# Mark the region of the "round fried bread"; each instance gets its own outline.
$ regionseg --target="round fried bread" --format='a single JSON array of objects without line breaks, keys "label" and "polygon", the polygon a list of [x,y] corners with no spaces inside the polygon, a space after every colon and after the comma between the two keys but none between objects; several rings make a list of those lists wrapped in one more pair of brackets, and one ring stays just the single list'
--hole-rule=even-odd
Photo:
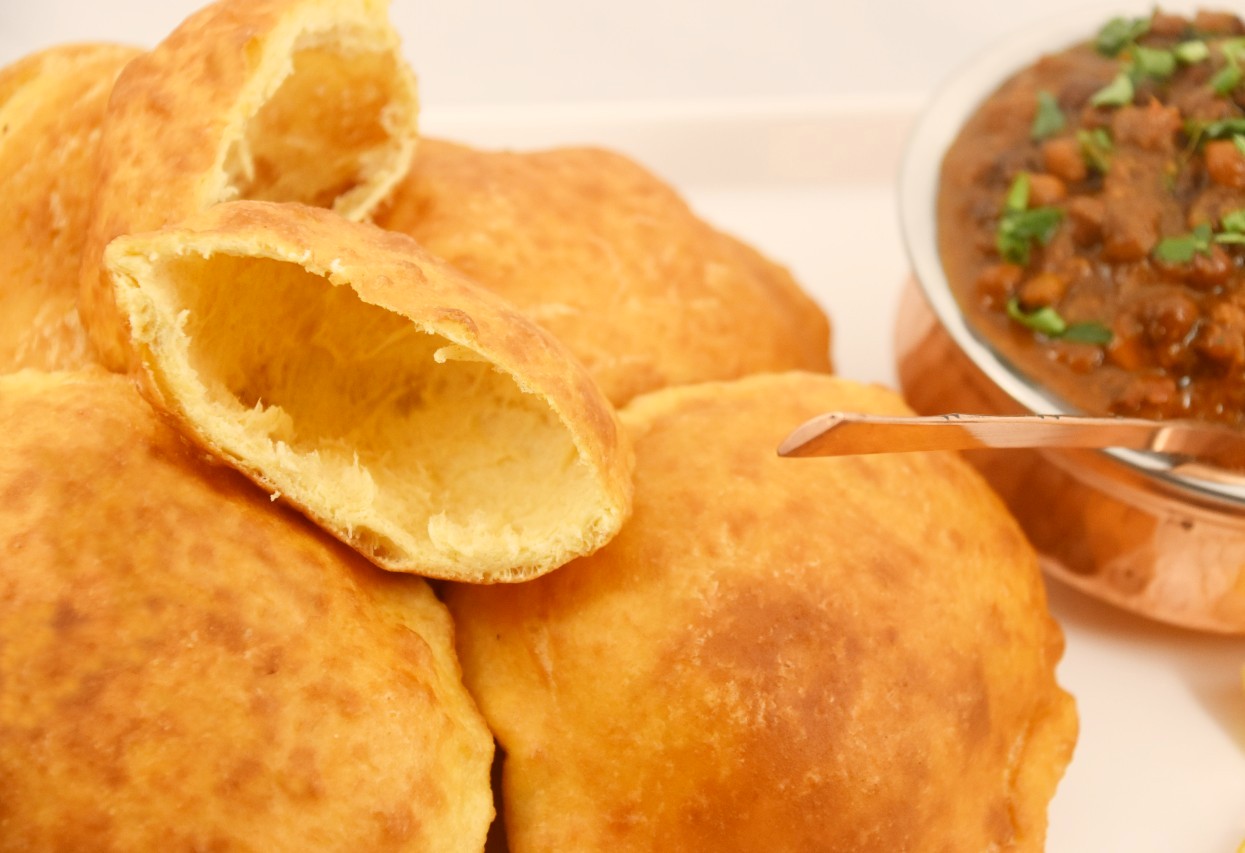
[{"label": "round fried bread", "polygon": [[0,233],[0,374],[22,368],[65,369],[82,367],[93,360],[77,314],[78,273],[89,223],[100,127],[113,82],[126,63],[141,53],[135,48],[109,44],[77,44],[54,47],[29,56],[0,71]]},{"label": "round fried bread", "polygon": [[514,581],[541,574],[599,547],[615,534],[630,509],[632,455],[612,408],[580,364],[554,339],[499,298],[421,250],[410,238],[296,203],[232,202],[215,206],[177,228],[118,238],[107,250],[107,271],[135,337],[151,399],[175,416],[186,433],[386,568],[474,582]]},{"label": "round fried bread", "polygon": [[388,20],[386,0],[220,0],[191,16],[150,53],[131,63],[117,82],[106,116],[101,144],[101,173],[81,279],[80,317],[103,364],[116,371],[133,367],[127,333],[99,272],[104,248],[114,236],[171,225],[215,203],[236,198],[299,202],[331,208],[350,220],[364,220],[408,170],[416,141],[417,104],[414,77],[400,53],[398,37]]},{"label": "round fried bread", "polygon": [[635,515],[606,549],[527,585],[447,590],[465,678],[504,750],[504,813],[511,850],[1041,850],[1048,804],[1077,736],[1074,704],[1053,678],[1063,636],[1048,612],[1035,554],[997,498],[959,457],[948,453],[812,459],[780,459],[774,450],[790,429],[826,409],[906,413],[896,394],[830,377],[796,373],[669,389],[639,398],[622,412],[637,453]]},{"label": "round fried bread", "polygon": [[481,850],[493,812],[489,778],[493,740],[461,683],[448,614],[423,580],[380,571],[291,512],[271,503],[233,470],[211,464],[156,417],[128,380],[104,373],[51,374],[21,371],[0,381],[0,677],[0,850]]},{"label": "round fried bread", "polygon": [[755,372],[794,369],[830,371],[830,326],[824,314],[782,267],[698,218],[674,189],[623,155],[594,148],[567,148],[527,153],[484,151],[453,143],[424,139],[412,170],[375,221],[384,227],[410,234],[430,251],[509,300],[561,340],[584,362],[613,403],[620,405],[640,393],[675,384],[731,378]]}]

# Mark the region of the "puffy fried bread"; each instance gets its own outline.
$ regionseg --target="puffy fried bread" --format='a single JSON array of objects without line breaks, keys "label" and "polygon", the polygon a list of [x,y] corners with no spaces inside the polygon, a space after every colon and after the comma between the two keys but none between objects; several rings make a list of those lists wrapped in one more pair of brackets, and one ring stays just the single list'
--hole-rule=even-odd
[{"label": "puffy fried bread", "polygon": [[138,49],[110,44],[74,44],[51,48],[25,58],[0,71],[0,231],[0,374],[26,367],[43,369],[78,368],[93,361],[77,313],[78,273],[88,226],[97,159],[99,129],[114,79],[128,61],[139,54]]},{"label": "puffy fried bread", "polygon": [[463,145],[424,139],[412,170],[377,219],[379,225],[409,234],[435,254],[518,305],[522,311],[560,338],[585,364],[616,406],[638,394],[674,384],[732,378],[755,372],[794,369],[828,371],[830,329],[825,315],[782,267],[698,218],[671,186],[620,154],[588,147],[525,153],[474,150]]},{"label": "puffy fried bread", "polygon": [[500,299],[421,250],[410,238],[303,205],[232,201],[215,207],[177,228],[119,238],[108,248],[107,266],[145,366],[148,393],[203,444],[388,569],[479,582],[518,580],[540,574],[596,549],[613,536],[629,511],[631,455],[612,408],[584,370],[559,343]]},{"label": "puffy fried bread", "polygon": [[1041,850],[1048,803],[1069,759],[1077,731],[1074,704],[1053,678],[1063,636],[1048,612],[1035,554],[997,498],[959,457],[948,453],[792,460],[776,457],[776,447],[791,428],[825,409],[905,413],[896,394],[826,376],[792,373],[669,389],[636,399],[621,415],[634,437],[637,460],[634,516],[604,550],[527,585],[481,588],[451,585],[447,593],[466,681],[505,752],[504,811],[511,850]]},{"label": "puffy fried bread", "polygon": [[493,740],[461,682],[448,614],[422,579],[382,572],[287,509],[272,504],[233,470],[209,463],[152,412],[128,380],[99,370],[88,374],[20,372],[0,378],[0,550],[5,556],[0,585],[0,846],[6,850],[481,850],[493,812],[489,780]]},{"label": "puffy fried bread", "polygon": [[118,81],[107,112],[101,147],[101,174],[81,282],[81,318],[105,366],[118,370],[133,366],[126,329],[98,272],[105,245],[115,236],[171,225],[213,204],[237,198],[298,202],[331,208],[351,220],[364,219],[408,170],[416,140],[417,107],[414,77],[400,54],[398,38],[388,19],[386,0],[222,0],[193,15],[151,52],[131,64]]}]

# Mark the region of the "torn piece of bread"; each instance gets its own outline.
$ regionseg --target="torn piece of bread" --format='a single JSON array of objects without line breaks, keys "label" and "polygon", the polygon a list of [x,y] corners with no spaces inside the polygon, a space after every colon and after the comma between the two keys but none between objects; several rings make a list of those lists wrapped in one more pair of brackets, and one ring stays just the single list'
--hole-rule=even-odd
[{"label": "torn piece of bread", "polygon": [[660,387],[790,369],[830,371],[830,326],[824,313],[784,268],[699,218],[673,188],[622,154],[594,148],[566,148],[524,153],[479,150],[449,142],[424,139],[410,173],[375,220],[382,226],[410,234],[427,249],[509,300],[566,344],[583,361],[615,405]]},{"label": "torn piece of bread", "polygon": [[388,20],[386,0],[222,0],[193,15],[151,52],[130,64],[118,81],[107,112],[101,146],[101,173],[81,279],[80,317],[103,364],[113,370],[134,367],[122,318],[117,315],[110,288],[99,277],[104,246],[115,236],[171,225],[213,204],[232,199],[291,201],[331,208],[350,220],[364,220],[408,170],[417,138],[416,80],[400,53],[398,37]]},{"label": "torn piece of bread", "polygon": [[476,582],[513,581],[533,577],[598,548],[614,535],[629,511],[631,454],[611,405],[564,347],[497,297],[421,250],[411,239],[367,224],[348,223],[329,211],[291,204],[234,201],[208,210],[180,227],[119,238],[107,249],[107,270],[134,335],[152,397],[198,440],[386,568]]},{"label": "torn piece of bread", "polygon": [[0,377],[0,613],[0,847],[8,850],[482,850],[493,812],[489,774],[494,741],[461,682],[449,616],[422,579],[382,572],[284,506],[275,505],[236,472],[215,464],[163,423],[125,377],[96,371],[47,374],[29,370]]},{"label": "torn piece of bread", "polygon": [[77,313],[79,269],[90,218],[100,127],[113,82],[126,63],[141,53],[137,48],[102,43],[62,45],[33,54],[0,71],[0,374],[26,367],[48,370],[81,367],[94,361]]},{"label": "torn piece of bread", "polygon": [[447,586],[465,679],[505,753],[503,780],[505,825],[511,850],[832,850],[1042,850],[1049,801],[1071,755],[1077,732],[1075,705],[1054,679],[1064,640],[1049,612],[1035,553],[998,498],[963,460],[951,453],[779,459],[775,448],[794,426],[825,410],[907,413],[896,393],[831,377],[795,373],[668,389],[638,398],[621,413],[637,455],[634,516],[601,551],[531,583],[505,587]]}]

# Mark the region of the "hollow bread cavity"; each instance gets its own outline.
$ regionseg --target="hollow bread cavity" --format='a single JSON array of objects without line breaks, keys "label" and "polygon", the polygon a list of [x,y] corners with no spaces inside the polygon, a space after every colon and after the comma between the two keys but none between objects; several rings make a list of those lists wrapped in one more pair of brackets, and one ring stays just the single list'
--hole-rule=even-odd
[{"label": "hollow bread cavity", "polygon": [[291,201],[324,208],[351,206],[351,198],[384,169],[394,152],[391,138],[398,119],[391,111],[409,108],[395,54],[388,52],[345,52],[311,45],[293,54],[292,69],[272,96],[247,123],[242,137],[231,146],[224,161],[228,184],[225,200],[236,198],[270,201]]},{"label": "hollow bread cavity", "polygon": [[161,353],[168,389],[205,436],[379,562],[388,566],[416,560],[415,570],[435,575],[438,562],[478,561],[482,567],[548,562],[550,554],[578,553],[601,503],[588,465],[581,462],[569,429],[540,397],[523,392],[514,380],[471,350],[420,329],[402,316],[362,301],[354,291],[288,262],[220,254],[151,260],[145,287],[173,333]]}]

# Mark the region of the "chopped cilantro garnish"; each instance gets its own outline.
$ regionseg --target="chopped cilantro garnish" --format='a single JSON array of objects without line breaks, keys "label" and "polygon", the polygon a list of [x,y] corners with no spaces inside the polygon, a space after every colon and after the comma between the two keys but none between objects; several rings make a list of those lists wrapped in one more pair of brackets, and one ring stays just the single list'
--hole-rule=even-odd
[{"label": "chopped cilantro garnish", "polygon": [[1209,58],[1209,48],[1204,40],[1195,40],[1184,41],[1172,49],[1172,53],[1178,61],[1190,65],[1202,62]]},{"label": "chopped cilantro garnish", "polygon": [[1224,40],[1220,44],[1220,50],[1229,61],[1238,61],[1245,58],[1245,37],[1236,37]]},{"label": "chopped cilantro garnish", "polygon": [[1090,102],[1093,106],[1122,106],[1132,103],[1135,93],[1134,86],[1130,74],[1126,71],[1120,71],[1112,81],[1092,95]]},{"label": "chopped cilantro garnish", "polygon": [[1226,63],[1210,80],[1210,85],[1215,93],[1222,96],[1230,93],[1241,83],[1243,75],[1240,60],[1245,57],[1245,39],[1239,38],[1225,40],[1221,43],[1220,48]]},{"label": "chopped cilantro garnish", "polygon": [[1138,45],[1133,48],[1132,52],[1134,63],[1134,68],[1137,75],[1162,80],[1169,78],[1175,72],[1177,61],[1174,52],[1168,50],[1149,48]]},{"label": "chopped cilantro garnish", "polygon": [[1237,209],[1223,216],[1220,223],[1220,231],[1215,232],[1208,223],[1200,223],[1189,233],[1163,239],[1155,248],[1153,252],[1155,258],[1166,263],[1187,263],[1193,260],[1196,254],[1210,255],[1212,251],[1212,244],[1245,245],[1245,209]]},{"label": "chopped cilantro garnish", "polygon": [[[1220,223],[1221,231],[1213,236],[1214,242],[1222,244],[1245,245],[1245,209],[1237,209],[1223,216]],[[1233,137],[1237,140],[1241,137]]]},{"label": "chopped cilantro garnish", "polygon": [[1103,324],[1095,322],[1068,323],[1052,306],[1044,306],[1031,312],[1024,311],[1016,297],[1012,297],[1006,304],[1006,312],[1009,317],[1027,328],[1040,333],[1050,338],[1067,340],[1073,342],[1104,345],[1110,342],[1113,336],[1112,331]]},{"label": "chopped cilantro garnish", "polygon": [[1110,57],[1114,57],[1139,38],[1149,31],[1151,21],[1147,18],[1132,18],[1118,17],[1110,20],[1100,29],[1095,41],[1095,46],[1099,53]]},{"label": "chopped cilantro garnish", "polygon": [[1066,331],[1068,324],[1052,306],[1044,306],[1031,312],[1025,312],[1021,307],[1019,301],[1016,297],[1012,297],[1006,304],[1006,311],[1009,317],[1024,326],[1051,337],[1059,337]]},{"label": "chopped cilantro garnish", "polygon": [[1073,342],[1100,345],[1107,345],[1113,340],[1113,333],[1111,329],[1102,323],[1094,322],[1079,322],[1068,325],[1061,339]]},{"label": "chopped cilantro garnish", "polygon": [[1239,134],[1233,134],[1232,139],[1233,143],[1238,152],[1245,156],[1245,135]]},{"label": "chopped cilantro garnish", "polygon": [[1017,175],[1009,189],[1004,202],[1005,212],[1019,212],[1027,209],[1031,183],[1028,172],[1022,172]]},{"label": "chopped cilantro garnish", "polygon": [[1241,134],[1245,134],[1245,117],[1235,117],[1226,119],[1211,121],[1192,119],[1185,120],[1184,131],[1190,142],[1190,148],[1195,149],[1205,141],[1229,138]]},{"label": "chopped cilantro garnish", "polygon": [[1049,244],[1063,218],[1063,211],[1055,207],[1028,208],[1030,182],[1028,174],[1022,172],[1014,181],[1007,194],[1002,215],[999,221],[996,236],[996,247],[1001,257],[1008,262],[1026,266],[1029,261],[1032,245],[1035,240],[1043,245]]},{"label": "chopped cilantro garnish", "polygon": [[1239,84],[1242,78],[1242,69],[1234,62],[1229,62],[1211,78],[1210,84],[1214,92],[1219,95],[1226,95],[1233,91]]},{"label": "chopped cilantro garnish", "polygon": [[1031,138],[1035,140],[1044,140],[1060,132],[1066,125],[1065,118],[1054,95],[1048,91],[1040,91],[1037,95],[1037,108],[1030,132]]},{"label": "chopped cilantro garnish", "polygon": [[1226,214],[1221,221],[1221,227],[1226,232],[1245,234],[1245,209],[1239,209]]},{"label": "chopped cilantro garnish", "polygon": [[1103,174],[1107,172],[1110,166],[1110,161],[1114,151],[1114,146],[1108,131],[1104,128],[1097,128],[1091,131],[1083,129],[1077,131],[1076,135],[1082,158],[1089,167]]},{"label": "chopped cilantro garnish", "polygon": [[1197,254],[1210,255],[1213,232],[1210,225],[1206,223],[1200,223],[1190,233],[1166,238],[1159,242],[1153,251],[1155,258],[1166,263],[1189,263]]}]

